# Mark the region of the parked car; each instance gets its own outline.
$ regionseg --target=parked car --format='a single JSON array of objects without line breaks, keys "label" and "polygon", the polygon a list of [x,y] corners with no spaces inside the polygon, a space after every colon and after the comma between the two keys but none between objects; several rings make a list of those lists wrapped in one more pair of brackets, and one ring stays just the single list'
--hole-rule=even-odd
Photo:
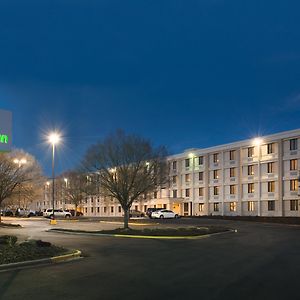
[{"label": "parked car", "polygon": [[[64,211],[70,212],[72,216],[75,216],[75,210],[73,209],[68,209]],[[76,211],[76,216],[83,216],[83,213],[80,211]]]},{"label": "parked car", "polygon": [[18,208],[15,213],[15,216],[24,217],[31,217],[36,216],[36,212],[35,211],[21,208]]},{"label": "parked car", "polygon": [[130,210],[129,215],[130,219],[132,217],[144,217],[145,215],[144,213],[137,210]]},{"label": "parked car", "polygon": [[151,217],[154,218],[158,218],[162,219],[167,218],[178,218],[179,216],[179,215],[170,210],[162,209],[160,210],[159,210],[152,212]]},{"label": "parked car", "polygon": [[148,208],[146,212],[146,215],[150,218],[152,218],[152,212],[153,212],[164,209],[165,208]]},{"label": "parked car", "polygon": [[[54,209],[54,217],[57,218],[69,218],[71,217],[71,213],[67,211],[60,209]],[[53,209],[47,209],[43,214],[43,216],[49,218],[53,218]]]},{"label": "parked car", "polygon": [[10,210],[1,210],[1,216],[14,216],[13,212]]}]

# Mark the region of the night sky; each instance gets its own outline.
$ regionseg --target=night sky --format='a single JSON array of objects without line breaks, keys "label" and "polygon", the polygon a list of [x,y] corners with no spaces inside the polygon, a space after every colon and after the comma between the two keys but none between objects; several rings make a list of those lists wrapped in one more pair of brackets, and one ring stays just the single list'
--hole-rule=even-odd
[{"label": "night sky", "polygon": [[49,149],[43,140],[43,135],[54,128],[60,129],[64,136],[64,144],[58,148],[58,171],[71,168],[79,161],[88,146],[118,128],[150,138],[156,144],[165,144],[173,154],[192,147],[205,147],[300,127],[300,1],[282,0],[210,0],[130,1],[100,0],[94,1],[58,0],[28,1],[0,0],[0,108],[12,110],[14,117],[14,145],[36,155],[48,174],[51,166]]}]

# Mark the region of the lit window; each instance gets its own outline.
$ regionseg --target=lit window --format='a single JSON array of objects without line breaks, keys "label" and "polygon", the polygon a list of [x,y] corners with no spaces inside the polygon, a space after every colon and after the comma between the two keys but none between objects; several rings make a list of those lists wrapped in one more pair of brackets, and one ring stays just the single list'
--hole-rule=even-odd
[{"label": "lit window", "polygon": [[267,154],[271,154],[274,153],[274,143],[271,143],[267,144]]},{"label": "lit window", "polygon": [[268,192],[272,192],[271,193],[275,192],[275,181],[269,181],[268,184]]},{"label": "lit window", "polygon": [[230,185],[230,194],[232,195],[236,193],[236,185]]},{"label": "lit window", "polygon": [[235,160],[235,150],[230,150],[229,155],[229,159],[231,160]]},{"label": "lit window", "polygon": [[297,159],[293,159],[291,160],[290,161],[290,170],[297,170],[298,166],[298,160]]},{"label": "lit window", "polygon": [[204,211],[204,203],[199,203],[199,211],[202,212]]},{"label": "lit window", "polygon": [[236,211],[236,202],[230,202],[230,211]]},{"label": "lit window", "polygon": [[290,142],[290,149],[291,151],[299,149],[298,148],[298,143],[297,139],[291,139]]},{"label": "lit window", "polygon": [[248,150],[248,157],[250,158],[254,156],[254,147],[249,147]]},{"label": "lit window", "polygon": [[268,211],[274,211],[275,209],[275,201],[274,200],[270,200],[269,202],[268,200]]},{"label": "lit window", "polygon": [[214,163],[218,163],[219,161],[219,155],[220,154],[217,153],[213,154],[213,161]]},{"label": "lit window", "polygon": [[213,204],[213,208],[215,212],[219,211],[219,204],[220,203],[216,202]]},{"label": "lit window", "polygon": [[274,171],[274,162],[271,162],[267,163],[267,173],[273,173]]},{"label": "lit window", "polygon": [[218,179],[219,177],[219,170],[214,170],[213,173],[213,177],[214,179]]},{"label": "lit window", "polygon": [[248,175],[254,175],[254,166],[252,165],[248,165]]},{"label": "lit window", "polygon": [[199,196],[202,197],[203,195],[203,187],[200,187],[199,190]]},{"label": "lit window", "polygon": [[235,168],[230,168],[230,177],[235,177]]},{"label": "lit window", "polygon": [[190,182],[190,174],[185,174],[185,182],[188,182],[186,183]]},{"label": "lit window", "polygon": [[298,211],[298,200],[290,200],[290,210],[293,211]]},{"label": "lit window", "polygon": [[297,191],[298,189],[298,180],[294,179],[292,180],[290,180],[290,191]]},{"label": "lit window", "polygon": [[248,201],[248,211],[254,211],[255,207],[254,206],[254,201]]},{"label": "lit window", "polygon": [[254,193],[254,183],[249,183],[248,186],[248,193]]},{"label": "lit window", "polygon": [[219,187],[218,186],[214,186],[214,195],[219,195]]}]

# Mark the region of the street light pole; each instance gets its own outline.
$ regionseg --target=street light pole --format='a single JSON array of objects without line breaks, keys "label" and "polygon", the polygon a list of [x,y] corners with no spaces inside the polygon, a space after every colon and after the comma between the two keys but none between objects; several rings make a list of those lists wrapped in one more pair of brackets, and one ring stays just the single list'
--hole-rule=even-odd
[{"label": "street light pole", "polygon": [[[19,170],[22,166],[23,165],[27,163],[27,160],[23,158],[24,159],[14,159],[14,163],[17,164],[18,164],[18,165]],[[19,192],[18,195],[18,202],[19,208],[20,210],[21,202],[21,186],[19,183],[18,192]]]}]

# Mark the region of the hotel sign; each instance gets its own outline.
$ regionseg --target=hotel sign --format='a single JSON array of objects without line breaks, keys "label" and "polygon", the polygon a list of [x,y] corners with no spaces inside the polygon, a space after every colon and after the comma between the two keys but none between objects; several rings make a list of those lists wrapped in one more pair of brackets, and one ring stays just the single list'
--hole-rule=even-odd
[{"label": "hotel sign", "polygon": [[0,110],[0,152],[5,151],[9,151],[11,150],[12,140],[12,116],[11,112],[2,110]]}]

